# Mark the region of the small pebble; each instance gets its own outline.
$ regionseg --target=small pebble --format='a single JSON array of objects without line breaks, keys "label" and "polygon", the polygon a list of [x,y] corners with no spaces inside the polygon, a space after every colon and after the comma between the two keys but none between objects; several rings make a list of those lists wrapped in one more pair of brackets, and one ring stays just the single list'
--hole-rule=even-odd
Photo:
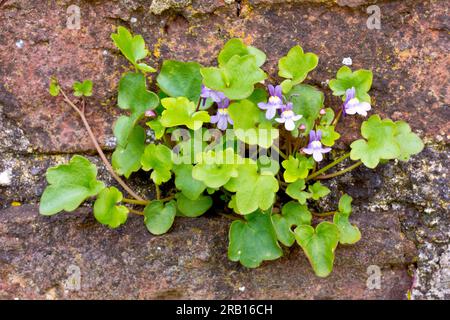
[{"label": "small pebble", "polygon": [[0,173],[0,185],[3,186],[7,186],[11,185],[12,179],[12,170],[10,169],[8,169]]},{"label": "small pebble", "polygon": [[41,172],[41,168],[37,167],[32,167],[30,171],[31,175],[35,176],[39,174]]},{"label": "small pebble", "polygon": [[347,65],[345,66],[350,66],[352,65],[352,61],[351,57],[347,57],[342,60],[342,64]]},{"label": "small pebble", "polygon": [[327,81],[322,81],[321,83],[322,87],[328,87],[329,83],[329,80],[325,80]]},{"label": "small pebble", "polygon": [[238,291],[244,292],[246,288],[244,287],[246,286],[243,286],[238,288],[240,290]]},{"label": "small pebble", "polygon": [[103,53],[103,55],[106,55],[104,56],[108,55],[108,51],[106,50],[104,50]]},{"label": "small pebble", "polygon": [[133,17],[131,17],[130,20],[131,23],[136,23],[137,22],[137,18]]},{"label": "small pebble", "polygon": [[24,47],[24,41],[21,39],[19,40],[15,43],[18,48],[20,49]]}]

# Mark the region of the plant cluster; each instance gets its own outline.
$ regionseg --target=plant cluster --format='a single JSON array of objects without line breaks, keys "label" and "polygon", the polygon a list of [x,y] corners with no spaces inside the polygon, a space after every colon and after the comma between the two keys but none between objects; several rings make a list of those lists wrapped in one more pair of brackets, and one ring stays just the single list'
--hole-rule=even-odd
[{"label": "plant cluster", "polygon": [[[347,66],[340,68],[328,85],[334,95],[342,98],[342,104],[335,109],[325,106],[324,95],[319,89],[303,82],[318,63],[318,57],[295,45],[278,63],[278,76],[283,79],[278,85],[263,86],[268,76],[262,68],[266,60],[265,53],[236,39],[230,39],[219,53],[217,66],[205,67],[195,62],[165,60],[156,78],[157,92],[148,91],[148,74],[157,71],[144,62],[148,54],[143,38],[121,27],[112,36],[114,43],[131,64],[133,69],[123,74],[119,82],[117,104],[125,113],[116,120],[113,130],[117,144],[110,163],[100,148],[85,116],[85,97],[91,96],[93,84],[89,80],[74,83],[72,100],[63,90],[56,79],[50,80],[50,95],[59,96],[80,115],[89,135],[107,168],[130,198],[124,197],[122,191],[113,186],[109,187],[97,179],[97,167],[85,158],[76,154],[68,163],[49,168],[46,174],[48,185],[41,198],[40,214],[52,215],[62,211],[73,211],[89,198],[96,198],[92,210],[97,221],[114,229],[125,223],[130,213],[141,215],[148,231],[157,236],[168,232],[177,216],[196,217],[203,215],[217,202],[217,210],[232,220],[229,232],[228,258],[250,268],[258,267],[263,261],[281,258],[284,248],[298,244],[303,250],[317,276],[324,277],[331,273],[337,244],[353,244],[361,239],[360,229],[350,222],[352,197],[342,193],[337,210],[330,212],[314,212],[314,202],[328,195],[331,190],[319,181],[341,175],[361,165],[372,168],[390,159],[405,161],[423,149],[423,143],[406,122],[384,119],[374,114],[361,124],[361,138],[350,145],[350,152],[331,158],[339,152],[331,150],[340,136],[336,129],[339,122],[356,115],[365,117],[372,108],[369,93],[372,83],[372,72],[364,69],[353,71]],[[139,170],[147,171],[156,189],[156,199],[150,201],[132,190],[124,180]],[[329,173],[330,169],[348,158],[354,162],[347,168]],[[162,183],[170,186],[160,190]],[[321,166],[326,157],[328,164]]]}]

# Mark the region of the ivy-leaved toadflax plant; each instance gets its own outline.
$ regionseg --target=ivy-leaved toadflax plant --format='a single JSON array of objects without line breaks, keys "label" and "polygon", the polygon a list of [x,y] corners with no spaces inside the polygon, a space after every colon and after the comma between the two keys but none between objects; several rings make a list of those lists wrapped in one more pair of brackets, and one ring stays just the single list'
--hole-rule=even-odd
[{"label": "ivy-leaved toadflax plant", "polygon": [[[406,122],[383,119],[378,115],[368,115],[374,110],[369,93],[372,83],[372,72],[364,69],[353,71],[347,66],[340,68],[329,86],[334,95],[342,98],[342,103],[334,108],[324,106],[324,95],[318,88],[302,83],[319,62],[314,53],[305,53],[300,46],[293,47],[278,63],[280,83],[264,84],[267,75],[262,68],[266,60],[266,53],[237,39],[230,39],[219,53],[217,66],[205,67],[196,62],[164,61],[156,80],[156,93],[148,90],[147,75],[157,70],[143,62],[149,54],[141,35],[133,35],[125,28],[119,27],[111,38],[135,70],[123,74],[118,85],[118,105],[125,113],[116,120],[113,129],[117,144],[110,163],[102,151],[85,115],[86,99],[93,94],[93,83],[89,80],[74,83],[72,96],[61,87],[55,77],[50,80],[50,94],[61,99],[80,116],[92,141],[109,172],[121,188],[109,187],[97,178],[97,167],[83,156],[76,155],[68,163],[49,168],[46,174],[48,185],[41,197],[40,214],[49,216],[64,211],[74,211],[86,200],[94,198],[93,213],[96,220],[109,228],[116,228],[127,222],[129,214],[141,215],[145,226],[151,234],[160,235],[169,231],[176,217],[199,217],[212,208],[232,220],[229,232],[228,258],[250,268],[259,267],[263,261],[279,259],[283,254],[282,247],[301,246],[317,276],[326,277],[331,273],[337,244],[354,244],[361,239],[360,229],[351,222],[352,197],[342,193],[337,209],[330,212],[315,212],[310,209],[316,201],[328,196],[331,191],[319,181],[336,177],[363,165],[372,169],[382,162],[394,159],[405,161],[423,149],[423,143]],[[340,135],[336,128],[349,117],[363,117],[361,132],[362,138],[351,143],[349,152],[344,154],[332,149]],[[156,191],[156,199],[147,199],[130,188],[125,180],[139,170],[147,171]],[[342,170],[332,169],[343,161],[352,162]],[[314,215],[321,222],[313,226]],[[168,185],[163,193],[160,188],[163,183]]]}]

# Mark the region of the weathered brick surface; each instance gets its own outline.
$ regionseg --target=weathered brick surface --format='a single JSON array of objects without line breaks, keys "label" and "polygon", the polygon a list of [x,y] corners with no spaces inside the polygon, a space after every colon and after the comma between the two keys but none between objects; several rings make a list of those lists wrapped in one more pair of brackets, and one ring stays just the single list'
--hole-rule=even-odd
[{"label": "weathered brick surface", "polygon": [[[449,101],[449,34],[448,1],[293,0],[242,0],[239,10],[236,1],[209,0],[205,1],[133,0],[77,2],[81,9],[81,30],[66,29],[67,8],[73,1],[41,1],[7,0],[0,9],[0,173],[10,171],[10,181],[0,186],[0,297],[1,298],[335,298],[374,298],[378,299],[403,298],[412,285],[414,298],[448,298],[449,214],[448,148],[450,122]],[[306,82],[320,87],[327,93],[326,106],[338,107],[340,101],[330,95],[325,83],[335,75],[345,57],[352,57],[354,68],[369,68],[375,72],[372,94],[374,111],[397,120],[405,118],[428,144],[424,152],[405,164],[392,163],[372,171],[361,168],[329,185],[336,194],[345,190],[355,199],[354,219],[363,232],[363,239],[358,245],[338,248],[335,271],[328,279],[318,279],[313,275],[302,252],[295,248],[279,261],[264,264],[260,269],[250,270],[226,260],[227,229],[229,222],[210,213],[205,217],[193,220],[179,218],[170,234],[153,238],[136,216],[125,227],[112,231],[96,224],[87,209],[50,218],[39,217],[34,204],[12,209],[11,202],[36,203],[45,185],[44,174],[47,167],[68,158],[67,153],[92,153],[92,146],[77,115],[47,92],[49,76],[56,75],[67,90],[75,80],[93,79],[95,94],[88,102],[89,121],[105,149],[113,148],[111,126],[119,113],[116,107],[116,88],[121,73],[128,69],[126,62],[113,47],[110,35],[117,25],[124,25],[143,35],[151,52],[149,63],[157,67],[166,59],[196,60],[205,65],[214,65],[217,52],[230,37],[238,37],[264,50],[269,56],[264,68],[270,75],[270,82],[278,82],[277,61],[294,45],[299,44],[320,56],[319,67],[311,73]],[[64,292],[62,283],[67,279],[66,269],[72,264],[79,266],[82,273],[82,291]],[[340,148],[357,136],[361,119],[347,118],[337,129],[346,137]],[[379,265],[383,274],[381,290],[369,290],[366,285],[368,265]],[[381,10],[381,30],[369,30],[365,24],[368,18],[367,5],[377,3]],[[134,175],[132,184],[145,194],[151,191],[145,175]],[[331,197],[321,205],[325,209],[336,205],[337,199]],[[101,179],[110,182],[101,166]]]}]

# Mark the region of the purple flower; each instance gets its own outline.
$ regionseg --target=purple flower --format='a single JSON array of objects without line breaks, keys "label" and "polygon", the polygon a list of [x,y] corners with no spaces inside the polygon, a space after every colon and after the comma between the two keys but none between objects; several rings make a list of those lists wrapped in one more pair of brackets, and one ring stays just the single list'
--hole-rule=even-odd
[{"label": "purple flower", "polygon": [[258,103],[258,107],[263,110],[266,110],[266,118],[270,120],[271,119],[275,117],[277,109],[281,109],[283,106],[283,101],[282,90],[280,84],[275,87],[272,85],[268,85],[269,92],[270,96],[267,103],[262,102]]},{"label": "purple flower", "polygon": [[214,102],[218,103],[226,98],[224,94],[221,92],[210,89],[203,85],[202,86],[200,96],[202,99],[202,106],[204,106],[207,98],[211,98]]},{"label": "purple flower", "polygon": [[321,130],[317,130],[317,133],[313,130],[311,130],[309,135],[310,135],[309,143],[307,147],[303,148],[303,152],[310,155],[312,154],[315,161],[319,162],[323,160],[323,153],[327,153],[331,151],[331,148],[327,147],[323,148],[321,143],[320,140],[321,140],[322,134]]},{"label": "purple flower", "polygon": [[291,131],[295,129],[295,121],[297,121],[302,118],[302,115],[296,115],[292,109],[292,104],[293,103],[289,102],[284,106],[282,107],[282,111],[281,116],[282,117],[274,119],[279,123],[284,123],[285,127],[286,130]]},{"label": "purple flower", "polygon": [[358,98],[356,96],[356,91],[354,87],[350,88],[352,89],[347,89],[346,92],[346,99],[344,103],[343,108],[344,115],[348,114],[352,115],[357,113],[363,116],[367,116],[367,111],[371,110],[371,106],[369,103],[365,102],[360,102]]},{"label": "purple flower", "polygon": [[218,102],[218,110],[216,115],[211,116],[210,122],[214,124],[217,123],[217,128],[218,128],[223,131],[227,130],[228,124],[228,123],[232,125],[233,125],[233,121],[229,115],[228,112],[228,107],[230,102],[229,99],[225,98],[224,99]]}]

